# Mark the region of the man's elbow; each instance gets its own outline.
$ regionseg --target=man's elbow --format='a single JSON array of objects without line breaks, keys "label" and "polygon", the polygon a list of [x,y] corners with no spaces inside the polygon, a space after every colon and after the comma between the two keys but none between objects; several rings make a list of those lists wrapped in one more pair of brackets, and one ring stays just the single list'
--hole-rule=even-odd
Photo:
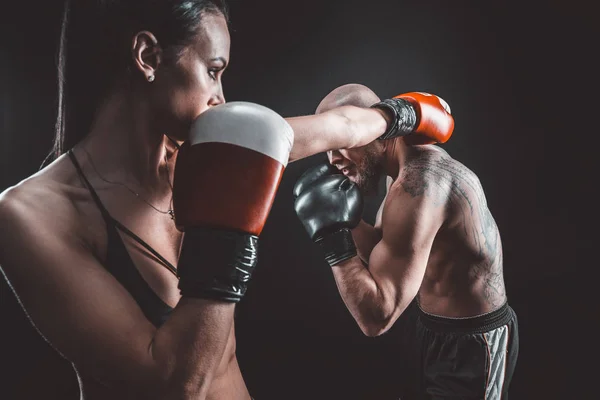
[{"label": "man's elbow", "polygon": [[364,335],[371,337],[376,337],[381,335],[387,332],[393,325],[396,319],[391,313],[385,313],[380,312],[376,313],[372,313],[368,316],[366,316],[359,321],[357,321],[360,328]]},{"label": "man's elbow", "polygon": [[383,325],[369,324],[359,324],[361,330],[365,336],[370,337],[376,337],[381,335],[386,332],[389,328],[385,328]]},{"label": "man's elbow", "polygon": [[381,335],[390,330],[398,319],[408,307],[408,302],[396,299],[393,301],[387,301],[380,305],[364,312],[357,320],[359,327],[366,336],[371,337],[376,337]]}]

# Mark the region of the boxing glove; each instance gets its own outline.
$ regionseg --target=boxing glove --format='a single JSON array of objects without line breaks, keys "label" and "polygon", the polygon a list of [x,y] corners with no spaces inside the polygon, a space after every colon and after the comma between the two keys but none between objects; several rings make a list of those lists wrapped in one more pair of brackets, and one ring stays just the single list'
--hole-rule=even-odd
[{"label": "boxing glove", "polygon": [[310,237],[322,250],[326,261],[332,266],[357,255],[355,244],[352,237],[351,230],[357,226],[362,218],[364,203],[358,187],[345,176],[339,173],[335,173],[329,168],[321,164],[306,171],[297,181],[294,188],[295,201],[294,208],[297,215]]},{"label": "boxing glove", "polygon": [[271,208],[293,144],[293,129],[278,113],[260,105],[244,102],[232,102],[216,106],[202,113],[192,124],[189,139],[180,148],[174,174],[173,197],[176,227],[185,233],[178,265],[179,287],[182,296],[187,296],[237,302],[243,297],[257,261],[258,239]]},{"label": "boxing glove", "polygon": [[337,174],[341,176],[341,172],[334,166],[328,162],[324,162],[311,168],[304,172],[296,182],[293,189],[293,195],[295,200],[306,188],[310,186],[318,180],[323,177]]},{"label": "boxing glove", "polygon": [[419,92],[411,92],[396,96],[391,99],[386,99],[371,106],[385,110],[392,115],[392,122],[387,131],[379,138],[383,140],[404,136],[408,144],[422,144],[445,143],[452,135],[454,128],[454,122],[449,105],[441,98],[431,94]]}]

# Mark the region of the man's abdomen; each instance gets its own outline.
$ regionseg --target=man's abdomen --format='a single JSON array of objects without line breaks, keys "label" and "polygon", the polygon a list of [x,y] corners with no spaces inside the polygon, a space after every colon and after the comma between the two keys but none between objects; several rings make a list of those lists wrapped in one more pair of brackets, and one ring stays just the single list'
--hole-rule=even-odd
[{"label": "man's abdomen", "polygon": [[506,301],[501,265],[481,265],[481,261],[464,251],[460,251],[445,244],[436,243],[432,250],[421,286],[417,298],[419,305],[423,311],[436,315],[451,317],[470,317],[490,312],[500,308]]}]

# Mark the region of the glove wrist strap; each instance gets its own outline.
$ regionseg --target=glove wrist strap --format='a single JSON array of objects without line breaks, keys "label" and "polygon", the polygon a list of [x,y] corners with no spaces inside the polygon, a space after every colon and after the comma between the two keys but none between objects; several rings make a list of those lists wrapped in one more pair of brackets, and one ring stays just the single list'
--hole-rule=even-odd
[{"label": "glove wrist strap", "polygon": [[392,116],[392,122],[385,133],[379,137],[379,140],[384,140],[407,135],[413,132],[417,125],[417,114],[415,109],[409,101],[401,98],[394,98],[392,99],[386,99],[372,105],[371,108],[379,108],[391,114]]},{"label": "glove wrist strap", "polygon": [[243,297],[257,261],[258,237],[250,234],[226,230],[195,227],[186,229],[180,257],[178,264],[179,288],[182,296],[219,300],[230,302],[239,302]]},{"label": "glove wrist strap", "polygon": [[350,229],[344,228],[333,233],[320,237],[315,240],[315,243],[320,246],[325,255],[325,259],[331,267],[357,255],[355,244]]}]

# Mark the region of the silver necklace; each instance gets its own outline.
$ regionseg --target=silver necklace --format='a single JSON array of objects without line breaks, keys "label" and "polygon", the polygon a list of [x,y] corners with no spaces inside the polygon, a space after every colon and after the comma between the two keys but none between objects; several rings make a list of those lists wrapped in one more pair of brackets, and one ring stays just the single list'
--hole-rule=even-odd
[{"label": "silver necklace", "polygon": [[159,213],[169,215],[172,220],[176,219],[173,207],[173,187],[170,178],[170,171],[168,165],[167,154],[165,151],[165,163],[167,171],[167,179],[169,186],[171,190],[171,196],[169,208],[166,212],[156,207],[139,194],[124,183],[115,181],[111,181],[103,177],[98,171],[93,161],[91,156],[85,148],[82,148],[88,157],[93,169],[101,180],[107,183],[121,186],[125,188],[139,199],[145,203]]}]

